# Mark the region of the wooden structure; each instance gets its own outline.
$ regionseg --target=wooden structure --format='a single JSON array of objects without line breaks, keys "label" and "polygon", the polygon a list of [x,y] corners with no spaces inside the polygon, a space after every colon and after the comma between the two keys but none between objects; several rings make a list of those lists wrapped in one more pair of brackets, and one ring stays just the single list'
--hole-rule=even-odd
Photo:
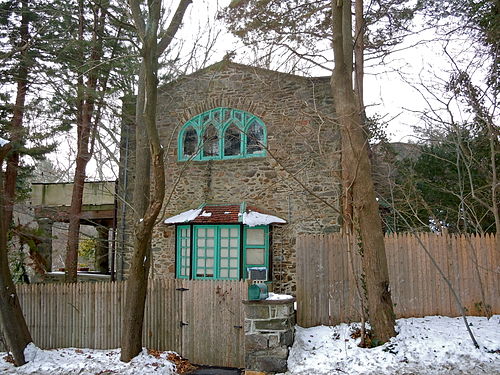
[{"label": "wooden structure", "polygon": [[[416,235],[404,234],[389,235],[385,237],[386,250],[394,309],[397,317],[422,317],[428,315],[460,316],[460,312],[449,288],[441,277],[417,239],[418,236],[456,290],[468,315],[485,315],[485,305],[489,305],[494,314],[500,313],[500,254],[493,235],[477,236],[460,236],[424,233]],[[361,263],[356,243],[353,239],[339,234],[327,235],[303,235],[298,238],[297,251],[297,319],[300,326],[332,325],[342,322],[359,321],[360,302],[357,284],[360,289]]]},{"label": "wooden structure", "polygon": [[[151,279],[149,283],[146,305],[143,335],[143,345],[151,349],[175,351],[193,363],[216,366],[235,367],[244,367],[244,311],[242,301],[246,297],[247,286],[246,282],[234,281],[196,281],[168,279]],[[44,349],[65,347],[110,349],[119,348],[122,325],[122,315],[124,307],[126,282],[101,282],[99,283],[44,284],[18,285],[18,294],[27,323],[36,345]]]},{"label": "wooden structure", "polygon": [[[82,211],[80,218],[81,224],[94,226],[97,231],[100,245],[96,251],[96,268],[98,272],[114,275],[114,242],[109,240],[111,230],[113,237],[116,230],[116,181],[100,181],[98,182],[86,182],[84,185]],[[69,216],[73,187],[73,183],[33,183],[30,200],[30,204],[33,208],[38,226],[44,233],[45,240],[39,246],[39,251],[43,258],[46,271],[52,271],[52,256],[53,250],[52,239],[52,227],[55,222],[69,222]]]}]

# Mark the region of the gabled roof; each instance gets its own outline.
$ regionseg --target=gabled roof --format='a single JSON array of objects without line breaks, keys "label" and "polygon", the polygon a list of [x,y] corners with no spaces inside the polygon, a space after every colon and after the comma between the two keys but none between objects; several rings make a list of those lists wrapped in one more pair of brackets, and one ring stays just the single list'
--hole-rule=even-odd
[{"label": "gabled roof", "polygon": [[192,209],[166,219],[163,223],[168,224],[178,224],[182,223],[199,224],[242,224],[250,226],[277,224],[284,224],[286,221],[276,216],[265,213],[253,206],[246,206],[243,202],[242,204],[216,205],[203,205],[196,209]]},{"label": "gabled roof", "polygon": [[299,75],[277,71],[259,67],[237,63],[225,58],[220,61],[201,69],[185,75],[182,75],[162,86],[161,90],[169,88],[169,87],[186,79],[192,79],[207,72],[216,72],[225,71],[232,68],[233,69],[254,73],[267,74],[271,74],[292,79],[307,80],[321,80],[329,83],[331,76],[324,76],[312,77]]}]

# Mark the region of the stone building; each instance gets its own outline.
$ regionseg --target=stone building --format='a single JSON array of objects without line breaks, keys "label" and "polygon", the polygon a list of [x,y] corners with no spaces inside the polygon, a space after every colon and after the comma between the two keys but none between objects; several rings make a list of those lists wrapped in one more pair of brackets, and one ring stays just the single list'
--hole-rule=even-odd
[{"label": "stone building", "polygon": [[[293,293],[295,289],[295,241],[299,233],[324,233],[338,230],[340,185],[339,173],[340,137],[334,118],[329,77],[308,78],[224,61],[179,79],[161,88],[157,116],[161,142],[165,149],[167,185],[166,199],[161,223],[155,227],[152,245],[153,252],[152,277],[206,279],[234,279],[247,278],[247,267],[266,267],[275,292]],[[131,201],[134,173],[134,128],[129,121],[124,128],[122,163],[120,176],[122,200]],[[126,203],[118,206],[119,218],[117,260],[117,275],[126,275],[130,251],[126,245],[132,229],[131,212]]]}]

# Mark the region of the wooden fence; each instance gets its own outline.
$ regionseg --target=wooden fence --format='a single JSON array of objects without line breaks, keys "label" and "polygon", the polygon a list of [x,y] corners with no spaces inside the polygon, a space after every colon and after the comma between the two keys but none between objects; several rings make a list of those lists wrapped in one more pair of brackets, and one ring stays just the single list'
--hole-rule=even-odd
[{"label": "wooden fence", "polygon": [[[297,249],[297,319],[300,326],[308,327],[322,324],[329,325],[340,322],[359,321],[359,300],[355,277],[360,275],[360,260],[355,243],[351,239],[339,234],[327,235],[303,235],[298,238]],[[496,245],[494,236],[443,236],[432,234],[417,234],[458,293],[467,313],[473,315],[485,315],[484,304],[490,305],[493,313],[500,314],[500,251]],[[402,234],[385,236],[385,241],[392,295],[396,316],[401,317],[421,317],[429,315],[459,316],[460,312],[450,290],[429,259],[415,235]]]},{"label": "wooden fence", "polygon": [[[143,345],[151,349],[175,351],[194,363],[216,366],[244,367],[244,337],[243,326],[244,318],[242,302],[246,295],[248,285],[244,282],[230,281],[197,281],[166,279],[154,279],[149,281],[143,335]],[[20,285],[17,289],[23,312],[34,341],[39,347],[46,348],[69,347],[106,349],[118,348],[120,344],[122,314],[124,309],[124,301],[126,282],[98,282],[94,283]]]}]

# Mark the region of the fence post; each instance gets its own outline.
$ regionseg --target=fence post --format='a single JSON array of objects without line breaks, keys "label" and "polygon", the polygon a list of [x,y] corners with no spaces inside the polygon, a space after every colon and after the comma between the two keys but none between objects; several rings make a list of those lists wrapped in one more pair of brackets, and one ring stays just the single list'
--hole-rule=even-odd
[{"label": "fence post", "polygon": [[275,300],[247,301],[243,301],[245,313],[245,367],[248,373],[255,372],[285,372],[287,369],[287,362],[289,347],[293,344],[294,338],[295,314],[294,306],[295,298],[291,297],[289,299]]}]

